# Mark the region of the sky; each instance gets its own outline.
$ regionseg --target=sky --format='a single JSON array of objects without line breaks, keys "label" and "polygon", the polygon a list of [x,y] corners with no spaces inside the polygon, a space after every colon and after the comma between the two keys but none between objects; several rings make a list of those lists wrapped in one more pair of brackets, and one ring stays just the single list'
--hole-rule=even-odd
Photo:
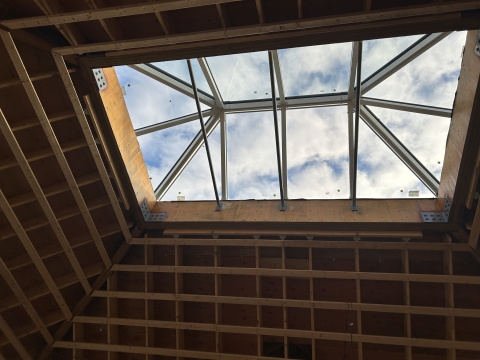
[{"label": "sky", "polygon": [[[287,110],[287,140],[288,198],[330,199],[349,198],[348,119],[346,105]],[[274,199],[279,197],[278,175],[272,111],[227,114],[227,140],[228,190],[229,199]],[[451,108],[456,90],[466,32],[457,32],[450,35],[366,94],[368,97]],[[278,52],[286,96],[325,94],[347,91],[352,47],[351,42],[280,50]],[[386,145],[360,119],[359,140],[357,197],[362,198],[404,198],[412,190],[418,190],[421,198],[434,196]],[[135,129],[193,113],[196,109],[194,100],[126,66],[115,67],[121,85],[126,89],[125,100]],[[389,129],[427,168],[435,176],[440,179],[450,119],[380,108],[369,108]],[[206,59],[224,101],[250,100],[271,98],[271,93],[267,51],[214,57]],[[138,140],[155,189],[200,129],[200,122],[195,121],[141,136]],[[202,147],[161,200],[176,200],[179,194],[187,200],[215,200],[205,149]],[[363,46],[362,79],[366,78],[423,36],[415,36],[364,41]],[[218,187],[221,195],[220,170],[220,132],[218,126],[208,138]],[[186,60],[153,64],[185,82],[190,83]],[[192,64],[198,88],[208,94],[212,94],[195,58]]]}]

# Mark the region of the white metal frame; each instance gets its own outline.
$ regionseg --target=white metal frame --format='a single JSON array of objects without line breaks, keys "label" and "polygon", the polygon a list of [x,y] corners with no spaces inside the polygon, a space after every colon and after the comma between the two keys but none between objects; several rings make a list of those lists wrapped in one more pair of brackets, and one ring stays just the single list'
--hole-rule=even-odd
[{"label": "white metal frame", "polygon": [[[439,42],[448,36],[449,32],[426,35],[367,78],[362,81],[360,117],[419,179],[433,194],[437,195],[439,182],[417,158],[397,139],[367,106],[372,106],[416,113],[451,118],[451,109],[365,97],[364,95]],[[288,200],[287,145],[286,121],[288,109],[342,105],[348,105],[348,132],[350,167],[350,198],[356,185],[353,175],[354,129],[354,119],[356,90],[355,86],[356,72],[359,56],[359,42],[352,42],[351,68],[347,92],[321,95],[286,97],[284,89],[280,63],[277,50],[272,51],[273,63],[278,91],[278,108],[281,112],[281,148],[282,176],[285,196]],[[227,147],[226,114],[231,113],[265,111],[272,110],[272,99],[237,101],[224,101],[205,58],[197,59],[213,96],[199,92],[199,101],[211,108],[202,112],[203,117],[210,117],[206,124],[208,136],[220,123],[221,149],[221,172],[222,200],[228,200]],[[162,198],[203,144],[200,131],[159,185],[155,191],[158,201]],[[190,97],[194,98],[192,86],[150,64],[130,65],[130,67]],[[192,114],[134,130],[138,136],[193,121],[198,120],[198,114]]]}]

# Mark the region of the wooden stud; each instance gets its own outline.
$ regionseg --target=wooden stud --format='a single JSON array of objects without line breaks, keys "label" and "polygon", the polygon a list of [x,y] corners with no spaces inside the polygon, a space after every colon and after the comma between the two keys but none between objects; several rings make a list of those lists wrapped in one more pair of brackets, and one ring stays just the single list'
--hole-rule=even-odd
[{"label": "wooden stud", "polygon": [[[145,299],[145,319],[150,320],[154,320],[154,302],[151,300]],[[146,326],[145,329],[146,337],[146,341],[145,346],[150,347],[155,347],[154,332],[152,328]],[[154,281],[153,274],[145,272],[145,292],[154,292]],[[145,245],[144,250],[145,264],[153,265],[153,248],[149,245]],[[147,360],[154,360],[154,357],[151,355],[147,355]]]},{"label": "wooden stud", "polygon": [[255,0],[256,6],[259,22],[261,24],[265,23],[264,22],[264,17],[262,5],[262,0]]},{"label": "wooden stud", "polygon": [[[107,253],[85,202],[60,145],[29,76],[18,51],[9,33],[1,30],[0,34],[4,42],[11,59],[38,118],[62,171],[64,175],[91,235],[93,238],[100,256],[107,267],[111,265],[110,259]],[[63,246],[64,250],[79,278],[84,288],[87,293],[91,291],[91,287],[81,271],[81,267],[76,259],[74,254],[49,205],[37,181],[30,178],[33,174],[5,119],[1,124],[3,132],[24,172],[46,215],[49,219],[53,229]],[[60,75],[64,71],[68,77],[70,76],[68,70],[65,65],[65,69],[59,69]]]},{"label": "wooden stud", "polygon": [[[283,300],[287,300],[287,285],[286,276],[282,276],[282,296]],[[283,305],[283,319],[284,329],[288,329],[288,310],[287,306]],[[289,346],[288,340],[288,336],[284,336],[283,345],[284,343],[284,358],[287,359],[289,358],[288,350]],[[286,258],[285,247],[281,247],[281,256],[282,270],[286,270]]]},{"label": "wooden stud", "polygon": [[382,242],[368,241],[355,242],[349,241],[340,241],[317,240],[313,241],[299,240],[283,240],[261,239],[231,239],[171,238],[155,238],[132,238],[131,245],[141,245],[145,244],[154,245],[191,245],[212,246],[216,245],[221,246],[244,246],[279,247],[283,246],[288,247],[304,247],[336,249],[361,249],[404,250],[422,250],[441,251],[446,250],[468,252],[472,251],[467,244],[455,243],[448,244],[446,243],[420,242],[407,242],[399,241],[395,242],[381,241]]},{"label": "wooden stud", "polygon": [[[184,322],[184,306],[183,301],[175,299],[175,312],[176,322]],[[175,273],[175,290],[176,298],[183,293],[183,274]],[[175,266],[181,266],[183,263],[183,246],[179,245],[175,245]],[[176,349],[179,350],[184,349],[184,331],[180,329],[176,329]],[[183,357],[177,356],[177,360],[183,360]]]},{"label": "wooden stud", "polygon": [[[56,71],[43,71],[45,72],[38,73],[31,76],[30,78],[32,82],[35,81],[46,79],[52,77],[59,73]],[[21,80],[18,78],[13,78],[9,79],[0,81],[0,89],[8,87],[17,85],[21,85]],[[77,70],[74,68],[70,68],[68,71],[73,72]],[[35,120],[38,124],[38,119],[34,119]]]},{"label": "wooden stud", "polygon": [[[76,342],[83,342],[84,340],[84,324],[82,323],[74,323],[73,328],[73,341]],[[84,349],[80,349],[74,348],[73,351],[73,357],[74,359],[78,358],[80,359],[84,358]]]},{"label": "wooden stud", "polygon": [[21,303],[25,310],[32,320],[36,327],[42,335],[47,343],[54,341],[50,333],[29,300],[16,280],[2,259],[0,257],[0,273],[8,284],[20,303]]},{"label": "wooden stud", "polygon": [[[62,229],[41,188],[30,166],[12,132],[1,110],[0,111],[0,129],[9,145],[34,193],[47,219],[62,247],[74,270],[83,286],[86,293],[90,293],[91,289],[90,285],[69,243],[64,234]],[[12,208],[8,205],[10,209]]]},{"label": "wooden stud", "polygon": [[195,7],[213,5],[219,3],[224,3],[237,1],[241,0],[197,0],[193,1],[189,0],[168,0],[159,2],[141,3],[132,5],[116,6],[91,10],[85,10],[72,12],[51,14],[47,16],[41,16],[18,19],[1,21],[0,24],[10,29],[15,29],[44,26],[65,24],[127,16],[146,14]]},{"label": "wooden stud", "polygon": [[226,15],[223,9],[222,4],[218,3],[217,2],[216,6],[219,17],[223,28],[227,28],[227,22]]},{"label": "wooden stud", "polygon": [[480,201],[479,199],[477,206],[469,237],[468,244],[471,248],[475,250],[477,247],[480,235]]},{"label": "wooden stud", "polygon": [[[113,298],[108,298],[107,305],[107,312],[108,318],[114,318],[118,317],[118,303],[117,299]],[[118,326],[114,324],[109,323],[107,331],[108,331],[108,344],[118,344]],[[118,273],[113,273],[107,280],[107,288],[110,291],[116,291],[118,287]],[[118,354],[115,352],[108,351],[108,360],[117,360]]]},{"label": "wooden stud", "polygon": [[94,160],[103,182],[109,198],[112,204],[116,216],[125,238],[128,243],[131,239],[131,235],[116,196],[104,165],[90,129],[81,104],[63,58],[60,55],[53,53],[53,56],[58,68],[59,72],[71,101],[76,114]]},{"label": "wooden stud", "polygon": [[[263,323],[262,318],[262,306],[257,303],[256,308],[257,327],[262,327]],[[261,276],[257,275],[255,276],[256,282],[256,297],[260,299],[262,295],[261,280],[262,282]],[[263,337],[259,334],[257,334],[257,356],[262,356],[263,352]],[[256,269],[260,269],[261,259],[260,247],[255,246],[255,259]]]},{"label": "wooden stud", "polygon": [[67,319],[71,319],[72,315],[67,305],[54,281],[50,275],[23,228],[9,204],[2,191],[0,189],[0,207],[12,227],[29,255],[53,296],[58,304],[64,315]]},{"label": "wooden stud", "polygon": [[[357,310],[356,312],[357,326],[357,332],[360,336],[362,333],[362,321],[361,310]],[[357,303],[361,303],[361,296],[360,279],[356,279],[355,281],[356,287],[356,301]],[[360,260],[359,249],[355,249],[355,270],[358,274],[360,271]],[[358,341],[357,345],[358,357],[359,360],[363,360],[363,352],[362,343]]]},{"label": "wooden stud", "polygon": [[450,275],[420,274],[386,273],[339,271],[309,270],[277,269],[271,269],[263,268],[259,269],[251,268],[243,268],[223,267],[219,268],[202,266],[166,266],[130,265],[115,265],[111,268],[115,271],[123,271],[142,272],[146,271],[164,273],[176,273],[180,274],[187,273],[216,274],[274,276],[281,277],[304,278],[314,277],[312,278],[367,280],[400,281],[443,283],[448,282],[462,284],[473,284],[480,285],[480,278],[476,276]]},{"label": "wooden stud", "polygon": [[[409,255],[408,250],[402,250],[402,269],[404,274],[409,274]],[[404,332],[406,338],[411,338],[411,315],[408,313],[404,315],[404,325],[405,329]],[[410,285],[409,281],[403,281],[404,291],[404,305],[410,306]],[[412,346],[405,346],[405,360],[412,360]]]},{"label": "wooden stud", "polygon": [[[311,331],[315,331],[315,309],[311,307],[310,312],[310,327]],[[309,278],[310,296],[310,301],[313,302],[314,300],[314,285],[313,278]],[[310,246],[308,249],[309,257],[309,270],[313,270],[313,250]],[[316,342],[313,338],[311,342],[312,352],[312,359],[316,359]]]},{"label": "wooden stud", "polygon": [[89,95],[84,96],[84,100],[97,135],[101,146],[103,150],[110,169],[111,169],[113,174],[114,180],[120,193],[121,198],[125,208],[127,211],[130,207],[130,204],[128,200],[125,189],[121,181],[116,167],[112,159],[112,156],[108,148],[105,144],[105,139],[102,131],[99,125],[95,110],[91,102]]},{"label": "wooden stud", "polygon": [[298,19],[302,19],[303,17],[303,7],[302,0],[297,0],[297,11]]},{"label": "wooden stud", "polygon": [[4,334],[18,353],[19,353],[22,358],[23,359],[28,360],[32,360],[32,358],[29,353],[25,348],[23,345],[9,326],[2,316],[0,314],[0,329]]},{"label": "wooden stud", "polygon": [[[444,284],[445,298],[445,308],[454,308],[454,284],[451,282],[447,282]],[[455,341],[455,316],[447,316],[445,324],[446,334],[446,339],[451,341]],[[453,265],[452,252],[447,250],[443,254],[444,275],[451,276],[453,275]],[[455,349],[447,349],[447,360],[456,360],[456,353]],[[450,235],[445,235],[443,240],[447,243],[451,243],[452,239],[451,239]]]},{"label": "wooden stud", "polygon": [[[217,327],[222,324],[222,304],[215,302],[215,321],[216,351],[218,353],[223,353],[223,347],[222,336],[220,332],[218,332]],[[214,267],[221,267],[221,248],[217,246],[214,246]],[[215,296],[221,296],[221,275],[216,274],[214,279],[215,283],[214,286]]]}]

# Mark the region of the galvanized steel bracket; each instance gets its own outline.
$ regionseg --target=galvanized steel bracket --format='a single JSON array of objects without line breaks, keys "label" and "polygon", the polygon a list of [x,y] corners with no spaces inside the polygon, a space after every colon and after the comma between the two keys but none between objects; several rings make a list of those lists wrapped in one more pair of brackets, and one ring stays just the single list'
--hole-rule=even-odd
[{"label": "galvanized steel bracket", "polygon": [[163,222],[165,219],[167,215],[168,214],[164,212],[160,213],[151,213],[148,207],[147,201],[145,198],[140,205],[140,207],[143,217],[146,222]]},{"label": "galvanized steel bracket", "polygon": [[451,208],[451,201],[447,194],[445,197],[444,207],[442,212],[428,212],[420,211],[421,218],[424,223],[447,223],[448,221],[449,216]]},{"label": "galvanized steel bracket", "polygon": [[100,92],[101,91],[109,86],[108,85],[108,84],[104,74],[103,69],[99,68],[100,69],[93,69],[94,76],[98,87]]}]

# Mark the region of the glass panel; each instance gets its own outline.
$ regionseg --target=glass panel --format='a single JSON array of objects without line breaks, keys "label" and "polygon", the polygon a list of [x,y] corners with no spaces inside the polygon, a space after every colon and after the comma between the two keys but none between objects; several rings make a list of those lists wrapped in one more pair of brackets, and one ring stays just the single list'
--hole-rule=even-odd
[{"label": "glass panel", "polygon": [[[208,159],[206,154],[205,145],[203,145],[173,184],[162,199],[164,201],[176,201],[178,196],[185,196],[185,201],[194,200],[215,200],[215,195],[211,176],[208,163]],[[219,194],[221,197],[220,148],[220,127],[218,127],[212,132],[208,138],[209,146]],[[198,130],[201,128],[198,123]]]},{"label": "glass panel", "polygon": [[[273,116],[272,112],[256,112],[254,113],[241,113],[227,114],[227,133],[228,143],[227,152],[229,187],[229,199],[279,199],[278,170],[276,156]],[[279,110],[278,114],[279,120],[281,115]]]},{"label": "glass panel", "polygon": [[453,33],[384,81],[372,90],[367,96],[403,102],[407,102],[448,108],[452,108],[457,87],[461,64],[462,49],[465,43],[466,32],[456,32]]},{"label": "glass panel", "polygon": [[282,75],[286,96],[290,96],[309,95],[326,93],[343,92],[348,90],[348,85],[351,59],[352,43],[341,43],[339,44],[334,44],[313,46],[298,48],[279,50],[279,56],[281,67]]},{"label": "glass panel", "polygon": [[[153,65],[177,78],[190,85],[192,84],[188,69],[187,60],[175,60],[173,61],[158,62],[150,63]],[[196,59],[192,59],[191,62],[194,75],[196,83],[198,89],[210,95],[212,95],[211,91],[209,86],[198,62]]]},{"label": "glass panel", "polygon": [[363,121],[360,121],[359,132],[358,173],[357,178],[357,194],[358,198],[409,198],[409,191],[419,191],[419,197],[424,198],[433,198],[433,195],[423,184],[385,144]]},{"label": "glass panel", "polygon": [[406,112],[374,107],[370,107],[375,114],[392,132],[433,175],[439,179],[441,174],[445,152],[446,142],[450,124],[450,119],[441,117]]},{"label": "glass panel", "polygon": [[[235,101],[246,100],[267,99],[271,99],[271,86],[269,69],[268,54],[266,51],[258,52],[210,57],[206,59],[224,101]],[[278,89],[275,90],[278,98]]]},{"label": "glass panel", "polygon": [[[185,150],[200,129],[200,124],[197,122],[191,122],[160,131],[144,135],[138,137],[138,139],[147,168],[149,172],[153,188],[155,189],[160,183]],[[166,146],[158,146],[163,143]]]},{"label": "glass panel", "polygon": [[[115,68],[120,84],[125,87],[126,93],[124,97],[133,125],[135,129],[162,122],[197,112],[194,99],[179,92],[127,66],[120,66]],[[206,105],[201,104],[202,111],[208,109]]]},{"label": "glass panel", "polygon": [[289,198],[328,199],[349,198],[348,120],[347,106],[338,106],[330,107],[291,110],[287,110],[287,146],[288,186]]},{"label": "glass panel", "polygon": [[414,35],[412,36],[407,36],[403,37],[369,40],[363,41],[362,68],[362,80],[365,79],[383,66],[399,54],[415,43],[425,35]]}]

